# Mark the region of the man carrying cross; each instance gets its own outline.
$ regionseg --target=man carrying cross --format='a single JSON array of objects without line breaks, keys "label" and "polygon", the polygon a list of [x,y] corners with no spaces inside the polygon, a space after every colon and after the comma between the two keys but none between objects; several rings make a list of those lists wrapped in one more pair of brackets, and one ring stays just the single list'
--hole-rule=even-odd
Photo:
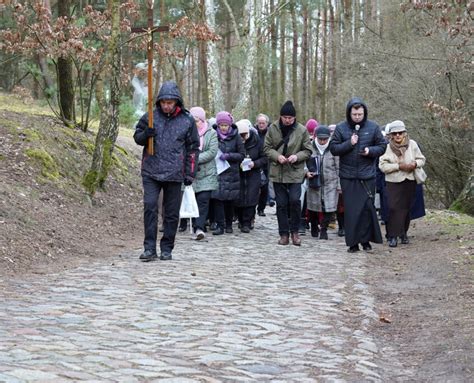
[{"label": "man carrying cross", "polygon": [[[176,83],[172,81],[167,81],[161,85],[153,113],[153,127],[148,126],[149,118],[146,112],[137,123],[134,135],[135,142],[139,145],[144,146],[141,171],[144,193],[144,227],[145,231],[144,250],[139,259],[145,262],[152,261],[158,258],[156,250],[157,238],[158,210],[158,196],[163,190],[164,232],[160,242],[160,260],[171,260],[174,243],[179,221],[179,212],[181,201],[181,184],[192,185],[197,169],[197,164],[200,142],[196,125],[194,119],[184,107],[181,94]],[[152,155],[148,149],[151,140],[154,148]]]}]

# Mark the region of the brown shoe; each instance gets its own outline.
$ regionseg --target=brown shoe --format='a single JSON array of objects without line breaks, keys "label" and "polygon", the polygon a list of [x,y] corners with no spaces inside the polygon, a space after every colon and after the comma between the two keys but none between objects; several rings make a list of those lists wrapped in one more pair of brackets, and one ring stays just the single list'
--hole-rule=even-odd
[{"label": "brown shoe", "polygon": [[288,235],[281,235],[279,240],[278,243],[280,245],[288,245],[289,243],[289,239]]},{"label": "brown shoe", "polygon": [[297,246],[301,246],[301,240],[298,233],[291,233],[291,237],[293,244],[293,245]]}]

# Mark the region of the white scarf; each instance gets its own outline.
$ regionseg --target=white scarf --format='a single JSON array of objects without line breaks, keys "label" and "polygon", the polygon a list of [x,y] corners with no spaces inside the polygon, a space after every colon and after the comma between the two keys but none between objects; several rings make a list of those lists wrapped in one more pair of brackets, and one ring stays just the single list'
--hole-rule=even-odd
[{"label": "white scarf", "polygon": [[322,145],[317,141],[317,138],[315,138],[314,142],[321,155],[323,155],[325,151],[329,145],[330,140],[327,141],[326,144]]}]

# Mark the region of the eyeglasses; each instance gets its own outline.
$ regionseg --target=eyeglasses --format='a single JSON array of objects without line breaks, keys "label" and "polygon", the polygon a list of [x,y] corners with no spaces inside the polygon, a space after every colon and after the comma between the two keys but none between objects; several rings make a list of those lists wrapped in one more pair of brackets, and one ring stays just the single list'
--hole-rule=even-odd
[{"label": "eyeglasses", "polygon": [[394,133],[390,133],[393,135],[402,135],[406,132],[392,132]]}]

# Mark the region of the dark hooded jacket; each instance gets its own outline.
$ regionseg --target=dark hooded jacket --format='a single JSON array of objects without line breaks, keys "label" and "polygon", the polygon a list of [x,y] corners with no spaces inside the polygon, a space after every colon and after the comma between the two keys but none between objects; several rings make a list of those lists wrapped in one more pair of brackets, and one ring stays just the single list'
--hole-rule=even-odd
[{"label": "dark hooded jacket", "polygon": [[243,207],[254,206],[258,205],[259,195],[259,191],[261,184],[261,171],[267,166],[268,161],[263,151],[263,146],[260,141],[258,133],[250,130],[248,139],[244,143],[246,157],[250,158],[254,162],[254,166],[250,171],[245,171],[240,170],[240,197],[236,204]]},{"label": "dark hooded jacket", "polygon": [[[346,109],[346,121],[339,123],[336,128],[330,142],[330,150],[333,155],[340,157],[340,165],[339,172],[340,178],[347,179],[360,179],[364,180],[371,179],[376,177],[376,161],[385,151],[386,147],[386,143],[381,133],[378,125],[373,121],[367,119],[368,113],[367,107],[363,101],[359,98],[352,98],[348,103]],[[357,133],[359,137],[358,143],[354,147],[351,143],[352,134],[356,132],[356,125],[352,120],[350,116],[352,105],[359,104],[364,108],[364,119],[359,124],[360,128]],[[369,149],[369,153],[366,157],[360,154],[367,146]]]},{"label": "dark hooded jacket", "polygon": [[[147,152],[145,131],[148,127],[148,113],[144,114],[137,124],[134,136],[135,142],[139,145],[145,146],[143,152],[141,175],[153,178],[158,181],[173,182],[183,182],[185,178],[193,181],[197,170],[199,147],[200,142],[196,125],[194,119],[184,107],[180,92],[175,82],[167,81],[161,86],[153,113],[153,126],[156,131],[154,138],[154,155],[150,156]],[[164,99],[178,100],[174,113],[166,114],[161,110],[159,101]]]},{"label": "dark hooded jacket", "polygon": [[[234,201],[238,199],[240,195],[240,174],[239,172],[240,164],[244,158],[245,149],[242,139],[238,133],[238,129],[236,125],[232,124],[228,135],[223,139],[218,135],[218,144],[219,150],[223,153],[228,153],[229,157],[227,160],[230,165],[230,167],[218,175],[218,181],[219,185],[217,190],[212,191],[212,198],[223,201]],[[214,125],[214,129],[217,129],[217,125]]]}]

